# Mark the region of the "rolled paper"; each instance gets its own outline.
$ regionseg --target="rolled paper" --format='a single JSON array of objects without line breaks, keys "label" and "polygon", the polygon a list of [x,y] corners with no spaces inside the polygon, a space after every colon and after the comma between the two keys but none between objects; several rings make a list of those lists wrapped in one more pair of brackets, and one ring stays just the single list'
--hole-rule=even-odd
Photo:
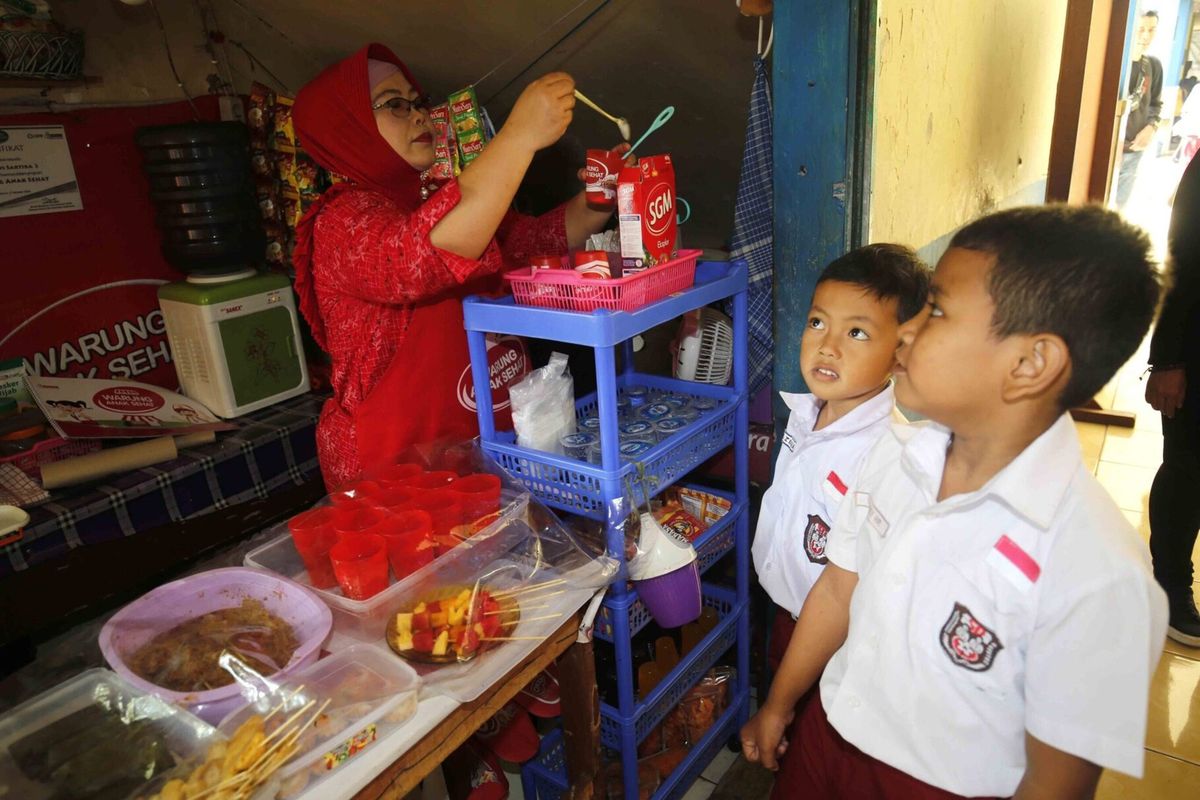
[{"label": "rolled paper", "polygon": [[63,488],[81,483],[175,459],[178,453],[174,437],[165,436],[115,448],[107,449],[41,466],[42,485],[47,490]]}]

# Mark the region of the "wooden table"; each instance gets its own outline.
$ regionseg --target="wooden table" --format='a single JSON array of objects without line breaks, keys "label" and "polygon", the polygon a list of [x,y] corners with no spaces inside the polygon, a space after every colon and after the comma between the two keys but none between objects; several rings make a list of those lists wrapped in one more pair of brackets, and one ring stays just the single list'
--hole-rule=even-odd
[{"label": "wooden table", "polygon": [[[486,693],[475,700],[461,705],[356,795],[355,800],[401,800],[446,760],[486,721],[496,713],[540,672],[562,655],[558,671],[560,686],[565,752],[571,789],[567,797],[591,799],[599,770],[599,701],[591,643],[575,642],[582,612],[578,612]],[[448,770],[447,780],[454,798],[456,778],[464,777],[466,770]]]}]

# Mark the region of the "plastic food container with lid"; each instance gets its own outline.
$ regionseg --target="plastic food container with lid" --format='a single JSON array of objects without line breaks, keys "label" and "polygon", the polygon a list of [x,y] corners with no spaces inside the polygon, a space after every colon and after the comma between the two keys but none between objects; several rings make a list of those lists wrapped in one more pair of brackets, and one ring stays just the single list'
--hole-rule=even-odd
[{"label": "plastic food container with lid", "polygon": [[282,534],[247,554],[244,561],[246,566],[270,571],[311,590],[331,610],[336,632],[361,641],[374,642],[382,640],[389,617],[395,612],[397,600],[403,593],[406,585],[427,573],[448,567],[472,548],[491,546],[489,540],[504,528],[525,517],[529,508],[529,493],[505,487],[501,491],[501,512],[496,520],[470,538],[399,581],[390,578],[388,587],[371,597],[361,601],[347,598],[337,586],[324,589],[313,587],[303,561],[284,525],[278,527]]},{"label": "plastic food container with lid", "polygon": [[283,800],[313,791],[341,766],[405,724],[415,715],[419,699],[420,680],[416,672],[401,660],[372,646],[357,644],[344,648],[293,675],[279,688],[232,712],[220,723],[219,729],[229,737],[252,714],[266,715],[281,707],[275,716],[284,721],[311,701],[315,701],[313,709],[329,703],[311,731],[301,737],[298,753],[273,776],[271,782],[278,789],[272,796]]},{"label": "plastic food container with lid", "polygon": [[268,678],[277,681],[317,660],[321,648],[333,629],[330,609],[308,588],[261,570],[234,567],[204,572],[158,587],[121,609],[102,628],[99,639],[100,648],[107,663],[121,678],[140,691],[159,695],[169,701],[181,704],[206,721],[215,723],[243,702],[242,688],[237,681],[218,688],[199,692],[172,691],[158,686],[134,673],[127,662],[135,652],[159,634],[209,612],[238,606],[247,598],[259,600],[267,610],[292,627],[298,644],[288,664]]},{"label": "plastic food container with lid", "polygon": [[[93,796],[104,790],[115,792],[123,785],[135,792],[146,779],[146,763],[158,763],[163,774],[171,770],[172,764],[203,756],[211,745],[224,738],[213,726],[155,695],[142,692],[106,669],[90,669],[32,699],[0,717],[0,797],[27,800],[44,800],[65,796]],[[122,752],[119,741],[102,740],[97,747],[84,748],[77,737],[64,729],[76,714],[88,715],[79,720],[86,727],[96,731],[95,717],[103,715],[108,725],[129,726],[130,734],[140,741],[137,760],[117,764]],[[97,772],[110,783],[100,788],[84,770],[87,759],[98,765]],[[68,792],[69,781],[83,782],[83,791]],[[122,781],[120,772],[125,769],[137,771]],[[66,758],[68,752],[79,754],[77,758]]]}]

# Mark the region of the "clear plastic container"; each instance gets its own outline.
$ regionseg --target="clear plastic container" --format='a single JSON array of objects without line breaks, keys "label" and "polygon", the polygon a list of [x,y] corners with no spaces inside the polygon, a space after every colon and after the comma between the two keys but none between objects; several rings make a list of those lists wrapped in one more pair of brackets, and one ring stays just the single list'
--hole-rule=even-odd
[{"label": "clear plastic container", "polygon": [[[337,772],[339,767],[407,723],[416,713],[421,682],[415,671],[401,660],[376,648],[365,645],[352,645],[318,662],[292,677],[275,691],[231,713],[220,724],[219,729],[230,737],[251,714],[266,715],[283,704],[275,719],[286,720],[311,701],[315,701],[313,710],[329,701],[318,724],[301,738],[298,754],[280,769],[271,782],[277,791],[262,794],[284,800],[309,791],[314,798],[322,795],[315,788]],[[302,714],[297,721],[304,722],[308,717]]]},{"label": "clear plastic container", "polygon": [[206,613],[237,606],[247,599],[260,601],[266,610],[291,626],[297,641],[297,647],[287,664],[266,678],[278,680],[316,661],[332,627],[332,616],[313,592],[269,573],[235,567],[203,572],[157,587],[123,608],[104,625],[99,636],[99,644],[106,662],[126,682],[140,691],[155,694],[182,705],[208,722],[215,723],[243,702],[241,685],[237,680],[224,686],[204,691],[173,691],[158,686],[134,673],[127,663],[133,654],[159,634]]},{"label": "clear plastic container", "polygon": [[[153,695],[140,692],[108,670],[92,668],[17,707],[0,718],[0,797],[24,800],[47,800],[52,797],[92,797],[104,790],[81,773],[78,779],[84,781],[83,792],[68,793],[63,784],[32,779],[28,773],[44,771],[55,747],[64,747],[81,742],[63,729],[73,715],[101,713],[107,721],[132,732],[140,728],[143,742],[156,742],[173,762],[180,763],[202,756],[211,745],[224,738],[215,728],[189,713]],[[98,772],[104,780],[114,781],[121,770],[141,765],[136,771],[142,778],[129,777],[130,792],[140,789],[146,772],[141,759],[121,763],[120,737],[101,735],[97,747],[84,750],[84,754],[99,764]],[[65,780],[70,769],[60,765],[53,775],[60,781]],[[98,730],[94,719],[88,716],[86,728],[92,732]],[[164,760],[162,773],[169,772],[168,761]],[[35,738],[40,735],[48,738],[44,744]]]},{"label": "clear plastic container", "polygon": [[655,442],[647,439],[631,439],[620,442],[619,450],[620,456],[623,461],[638,461],[643,459],[646,453],[654,446]]},{"label": "clear plastic container", "polygon": [[397,598],[403,595],[406,586],[422,581],[426,573],[434,574],[462,558],[468,550],[480,547],[493,547],[496,534],[527,515],[530,495],[524,491],[517,493],[506,487],[502,491],[503,512],[497,520],[471,538],[400,581],[391,576],[388,588],[365,600],[358,601],[345,597],[338,587],[320,589],[312,586],[307,570],[285,526],[280,526],[281,535],[247,554],[244,561],[247,566],[271,571],[309,588],[331,609],[335,631],[361,641],[372,642],[382,641],[388,620],[397,607]]},{"label": "clear plastic container", "polygon": [[643,419],[630,421],[620,425],[619,430],[620,438],[622,442],[633,440],[642,440],[657,441],[656,424],[648,420]]},{"label": "clear plastic container", "polygon": [[655,401],[643,406],[638,410],[638,418],[652,423],[664,418],[674,415],[676,411],[675,407],[664,402],[659,402]]},{"label": "clear plastic container", "polygon": [[689,421],[677,416],[671,416],[654,423],[654,427],[660,440],[676,433],[683,429],[687,425]]},{"label": "clear plastic container", "polygon": [[560,444],[566,456],[587,461],[589,450],[599,442],[599,434],[587,431],[574,432],[560,437]]}]

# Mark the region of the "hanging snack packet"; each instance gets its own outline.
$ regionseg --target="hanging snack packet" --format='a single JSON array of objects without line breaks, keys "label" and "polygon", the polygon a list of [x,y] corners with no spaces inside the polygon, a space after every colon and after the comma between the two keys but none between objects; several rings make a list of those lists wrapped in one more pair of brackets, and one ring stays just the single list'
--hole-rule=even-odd
[{"label": "hanging snack packet", "polygon": [[252,84],[249,99],[249,108],[247,116],[247,125],[249,129],[252,146],[261,149],[266,147],[272,126],[271,110],[275,103],[274,93],[267,87],[256,82]]},{"label": "hanging snack packet", "polygon": [[296,137],[292,117],[292,108],[294,99],[285,95],[276,95],[275,104],[272,109],[272,124],[273,138],[272,145],[274,149],[286,152],[295,152],[296,146]]},{"label": "hanging snack packet", "polygon": [[448,104],[441,104],[430,109],[429,114],[432,128],[434,151],[434,162],[430,170],[430,177],[436,181],[445,181],[455,177],[455,160],[451,154],[457,147]]},{"label": "hanging snack packet", "polygon": [[485,133],[483,121],[473,87],[468,87],[450,95],[448,102],[453,130],[457,141],[463,168],[471,163],[483,150],[485,143]]}]

